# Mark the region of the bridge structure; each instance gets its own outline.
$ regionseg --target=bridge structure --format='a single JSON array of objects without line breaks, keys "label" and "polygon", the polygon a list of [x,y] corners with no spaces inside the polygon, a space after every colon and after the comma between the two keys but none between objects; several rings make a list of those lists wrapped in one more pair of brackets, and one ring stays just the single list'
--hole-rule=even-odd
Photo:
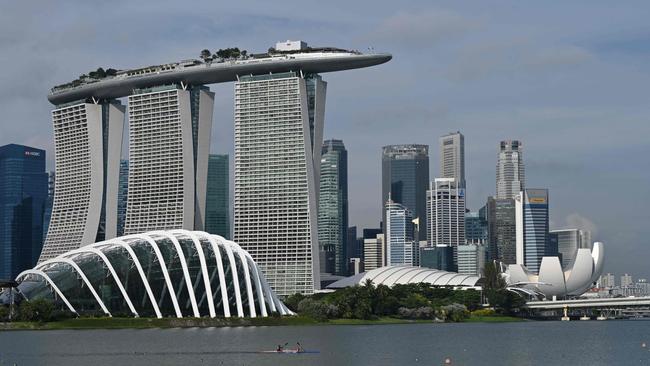
[{"label": "bridge structure", "polygon": [[537,316],[546,318],[553,317],[560,317],[566,308],[569,317],[596,317],[602,320],[616,318],[635,318],[650,317],[650,297],[626,297],[624,298],[603,298],[585,299],[534,301],[530,301],[526,303],[528,312]]}]

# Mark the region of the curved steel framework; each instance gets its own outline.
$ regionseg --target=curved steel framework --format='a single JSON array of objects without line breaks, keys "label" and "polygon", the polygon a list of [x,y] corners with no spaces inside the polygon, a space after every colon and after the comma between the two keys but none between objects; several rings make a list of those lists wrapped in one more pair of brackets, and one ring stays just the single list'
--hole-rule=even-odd
[{"label": "curved steel framework", "polygon": [[121,315],[163,317],[167,316],[184,317],[218,316],[231,317],[231,309],[237,309],[237,317],[267,316],[271,312],[277,312],[283,315],[293,314],[272,291],[251,256],[236,243],[204,232],[181,230],[155,231],[137,235],[131,235],[92,244],[63,254],[39,264],[36,268],[22,272],[16,279],[19,284],[18,289],[27,300],[42,298],[54,299],[76,314],[101,312],[108,316]]},{"label": "curved steel framework", "polygon": [[427,283],[433,286],[476,287],[480,277],[421,267],[405,266],[386,266],[371,270],[367,272],[332,283],[328,288],[339,288],[364,284],[369,278],[376,285],[381,284],[391,286],[398,284]]}]

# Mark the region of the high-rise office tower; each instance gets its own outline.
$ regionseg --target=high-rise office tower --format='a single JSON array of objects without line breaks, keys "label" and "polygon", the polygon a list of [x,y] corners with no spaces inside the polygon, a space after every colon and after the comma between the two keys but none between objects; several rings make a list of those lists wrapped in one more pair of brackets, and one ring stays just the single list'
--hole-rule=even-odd
[{"label": "high-rise office tower", "polygon": [[538,272],[543,257],[547,255],[557,255],[557,253],[550,253],[549,246],[549,214],[548,189],[527,189],[519,193],[515,198],[516,224],[516,249],[517,263],[525,265],[532,272]]},{"label": "high-rise office tower", "polygon": [[553,230],[549,232],[549,240],[551,244],[550,246],[557,248],[558,254],[560,255],[562,267],[567,270],[571,264],[575,259],[578,249],[583,248],[591,249],[591,246],[589,242],[583,242],[583,238],[588,238],[588,232],[578,229],[562,229],[560,230]]},{"label": "high-rise office tower", "polygon": [[47,197],[45,205],[45,208],[43,220],[43,241],[45,240],[49,226],[49,224],[51,217],[54,200],[55,178],[55,172],[51,170],[48,174],[48,180]]},{"label": "high-rise office tower", "polygon": [[627,273],[623,275],[622,275],[620,279],[621,287],[624,287],[631,286],[633,282],[632,278],[633,277],[628,274]]},{"label": "high-rise office tower", "polygon": [[45,151],[21,145],[11,144],[0,147],[0,279],[14,279],[21,272],[34,266],[39,256],[43,243],[43,220],[47,195],[48,176],[45,170]]},{"label": "high-rise office tower", "polygon": [[367,271],[385,266],[387,262],[387,258],[384,234],[379,232],[373,237],[364,237],[363,257],[364,265],[365,270]]},{"label": "high-rise office tower", "polygon": [[[58,106],[52,113],[55,143],[55,168],[56,174],[55,197],[47,235],[39,261],[40,262],[81,246],[115,237],[117,230],[117,199],[120,159],[124,120],[124,108],[118,101],[74,102]],[[164,136],[156,133],[154,141],[165,140]]]},{"label": "high-rise office tower", "polygon": [[429,246],[448,246],[457,247],[465,244],[465,195],[464,188],[459,188],[454,178],[436,178],[430,183],[430,188],[427,192],[427,242]]},{"label": "high-rise office tower", "polygon": [[486,206],[488,222],[488,244],[490,259],[499,261],[505,264],[516,264],[516,231],[515,208],[515,199],[496,199],[493,197],[489,197]]},{"label": "high-rise office tower", "polygon": [[119,181],[118,198],[117,221],[117,236],[121,236],[124,235],[124,228],[126,216],[127,203],[128,197],[128,184],[129,164],[128,160],[121,160],[120,163]]},{"label": "high-rise office tower", "polygon": [[458,273],[477,276],[481,276],[485,263],[486,255],[485,250],[485,246],[481,244],[468,244],[457,247],[457,258],[458,266],[457,264]]},{"label": "high-rise office tower", "polygon": [[465,160],[464,137],[459,131],[442,136],[439,141],[440,167],[440,172],[439,177],[444,178],[455,178],[458,188],[466,188],[465,173]]},{"label": "high-rise office tower", "polygon": [[205,231],[211,234],[219,235],[229,240],[231,239],[230,228],[230,195],[229,172],[229,157],[227,154],[221,155],[212,154],[209,156],[208,169],[206,205],[206,210]]},{"label": "high-rise office tower", "polygon": [[467,212],[465,215],[465,240],[467,244],[478,244],[487,245],[488,239],[488,232],[487,211],[485,207],[479,212]]},{"label": "high-rise office tower", "polygon": [[610,273],[606,273],[608,274],[601,275],[599,280],[600,284],[600,287],[605,288],[611,288],[616,286],[615,280],[615,276]]},{"label": "high-rise office tower", "polygon": [[207,87],[188,87],[181,85],[169,85],[138,90],[128,97],[129,105],[129,171],[127,208],[124,234],[136,234],[153,230],[182,229],[204,230],[208,156],[210,142],[214,97]]},{"label": "high-rise office tower", "polygon": [[347,274],[348,250],[348,245],[353,245],[356,240],[356,231],[352,242],[348,242],[347,234],[348,222],[347,165],[347,152],[342,140],[328,140],[323,143],[321,151],[319,201],[318,216],[318,233],[320,250],[325,256],[325,267],[320,272],[341,275]]},{"label": "high-rise office tower", "polygon": [[320,164],[326,85],[318,75],[302,75],[295,72],[288,72],[253,76],[241,76],[235,86],[235,164],[234,239],[251,254],[264,273],[268,282],[277,294],[282,296],[297,293],[309,294],[320,287],[320,278],[317,215]]},{"label": "high-rise office tower", "polygon": [[[415,235],[417,241],[425,239],[427,227],[426,218],[426,193],[429,183],[429,166],[428,145],[408,144],[410,145],[391,145],[383,147],[382,156],[382,206],[390,199],[394,202],[402,204],[411,211],[413,216],[419,220],[418,231]],[[383,207],[384,234],[386,231],[386,211]]]},{"label": "high-rise office tower", "polygon": [[416,242],[413,237],[413,217],[411,211],[405,206],[399,203],[393,202],[389,199],[385,206],[386,208],[386,234],[385,238],[386,242],[387,261],[387,265],[391,266],[400,265],[416,265],[414,251],[418,249]]},{"label": "high-rise office tower", "polygon": [[525,186],[525,173],[523,159],[523,146],[521,142],[517,140],[508,140],[500,142],[500,149],[496,171],[496,183],[497,199],[513,199],[519,192],[524,190]]}]

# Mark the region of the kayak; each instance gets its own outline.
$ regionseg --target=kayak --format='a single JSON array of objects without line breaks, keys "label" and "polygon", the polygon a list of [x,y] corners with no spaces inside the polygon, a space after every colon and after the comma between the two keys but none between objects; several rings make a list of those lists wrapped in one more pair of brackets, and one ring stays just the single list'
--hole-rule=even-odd
[{"label": "kayak", "polygon": [[313,350],[304,350],[300,351],[296,349],[283,349],[282,351],[274,350],[264,351],[260,351],[260,353],[264,353],[283,354],[313,354],[320,353],[319,351]]}]

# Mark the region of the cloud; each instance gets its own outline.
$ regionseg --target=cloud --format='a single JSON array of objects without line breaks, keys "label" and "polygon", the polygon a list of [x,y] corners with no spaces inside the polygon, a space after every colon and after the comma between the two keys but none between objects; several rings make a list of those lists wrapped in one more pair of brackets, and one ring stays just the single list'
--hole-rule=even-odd
[{"label": "cloud", "polygon": [[567,228],[575,228],[590,231],[592,238],[596,238],[598,234],[598,226],[594,222],[583,216],[577,213],[573,213],[566,216],[565,220]]},{"label": "cloud", "polygon": [[480,23],[476,20],[468,18],[454,12],[436,9],[419,12],[401,12],[387,18],[381,23],[373,34],[372,38],[379,39],[386,41],[408,45],[417,45],[421,47],[425,47],[435,42],[457,37],[479,27]]},{"label": "cloud", "polygon": [[458,52],[459,62],[450,66],[449,73],[451,79],[457,81],[469,81],[498,76],[513,77],[529,77],[535,73],[559,70],[587,63],[595,58],[587,49],[572,45],[548,45],[540,44],[531,38],[518,37],[494,40],[489,42],[481,41],[467,45]]}]

